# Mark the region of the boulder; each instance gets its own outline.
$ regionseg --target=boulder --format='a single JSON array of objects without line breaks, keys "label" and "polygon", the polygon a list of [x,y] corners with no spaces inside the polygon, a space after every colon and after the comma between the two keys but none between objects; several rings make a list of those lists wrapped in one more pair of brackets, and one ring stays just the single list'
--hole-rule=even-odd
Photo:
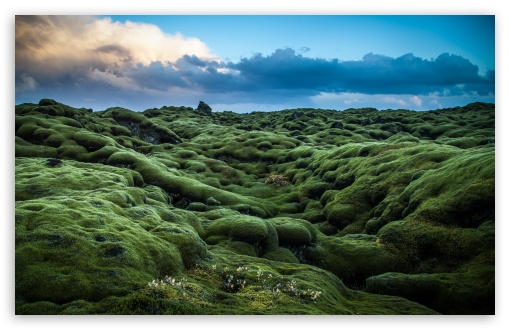
[{"label": "boulder", "polygon": [[212,111],[211,107],[204,102],[202,101],[200,101],[198,106],[196,110],[197,111],[204,114],[211,117]]}]

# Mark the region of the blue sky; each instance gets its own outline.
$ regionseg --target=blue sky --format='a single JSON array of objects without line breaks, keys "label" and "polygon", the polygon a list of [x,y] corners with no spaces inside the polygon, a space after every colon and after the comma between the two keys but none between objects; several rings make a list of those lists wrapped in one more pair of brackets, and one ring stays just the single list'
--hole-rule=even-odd
[{"label": "blue sky", "polygon": [[[167,33],[173,34],[177,32],[198,38],[210,46],[212,52],[223,58],[237,61],[258,52],[268,56],[277,49],[292,48],[309,56],[329,59],[358,60],[369,52],[395,57],[408,53],[412,53],[423,58],[432,58],[444,52],[452,53],[468,58],[484,72],[488,69],[494,69],[494,16],[444,15],[268,15],[261,16],[247,15],[233,15],[201,16],[191,15],[169,16],[147,15],[143,16],[128,15],[124,16],[109,16],[116,21],[122,22],[131,21],[155,24]],[[239,47],[248,42],[248,47]]]},{"label": "blue sky", "polygon": [[495,103],[495,17],[491,15],[215,15],[131,16],[16,16],[15,58],[16,103],[34,102],[47,97],[75,106],[103,110],[114,105],[140,111],[165,105],[182,105],[195,107],[201,99],[210,105],[214,111],[230,110],[238,112],[267,111],[301,107],[339,109],[366,107],[424,110],[456,106],[478,101]]}]

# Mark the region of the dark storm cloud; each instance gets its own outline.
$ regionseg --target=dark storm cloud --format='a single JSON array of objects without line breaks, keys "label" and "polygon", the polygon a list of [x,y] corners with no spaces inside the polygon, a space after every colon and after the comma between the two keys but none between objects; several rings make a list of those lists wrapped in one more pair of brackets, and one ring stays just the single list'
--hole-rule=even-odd
[{"label": "dark storm cloud", "polygon": [[282,89],[307,91],[311,94],[322,92],[343,92],[373,94],[383,94],[387,93],[402,94],[425,94],[447,90],[451,93],[475,92],[484,95],[488,93],[494,93],[494,74],[483,77],[478,74],[478,67],[466,59],[456,55],[442,54],[435,59],[427,60],[408,54],[395,58],[369,53],[361,61],[343,61],[304,57],[291,49],[279,49],[269,56],[255,55],[250,58],[244,58],[238,63],[230,63],[229,67],[238,70],[244,81],[252,83],[247,85],[254,89]]},{"label": "dark storm cloud", "polygon": [[170,65],[165,65],[160,62],[153,62],[146,66],[140,64],[124,69],[124,75],[133,80],[137,85],[147,89],[162,91],[164,91],[171,87],[188,87],[187,83],[183,78],[181,74]]},{"label": "dark storm cloud", "polygon": [[179,63],[183,63],[184,62],[189,64],[193,66],[201,67],[205,67],[209,64],[215,65],[214,64],[218,65],[217,64],[215,61],[208,63],[207,61],[199,59],[196,55],[191,55],[185,54],[184,56],[180,58],[177,62]]},{"label": "dark storm cloud", "polygon": [[472,92],[476,93],[480,95],[487,95],[495,93],[495,70],[489,70],[483,78],[478,81],[467,84],[463,89],[467,92]]},{"label": "dark storm cloud", "polygon": [[238,63],[230,63],[228,67],[240,71],[240,77],[251,84],[251,87],[255,89],[308,89],[312,91],[323,91],[332,87],[339,72],[338,60],[329,61],[324,59],[316,59],[305,57],[301,55],[296,55],[295,51],[291,49],[278,49],[272,55],[265,57],[260,54],[255,55],[250,58],[244,58]]}]

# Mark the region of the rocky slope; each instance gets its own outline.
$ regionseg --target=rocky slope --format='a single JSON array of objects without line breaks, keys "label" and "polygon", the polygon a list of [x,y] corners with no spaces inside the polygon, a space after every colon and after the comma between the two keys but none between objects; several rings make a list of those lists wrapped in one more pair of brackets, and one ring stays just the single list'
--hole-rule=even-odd
[{"label": "rocky slope", "polygon": [[46,98],[35,104],[16,105],[15,241],[16,267],[16,314],[494,314],[495,306],[495,105],[475,103],[462,107],[422,112],[403,110],[350,109],[344,111],[300,109],[244,114],[210,112],[210,108],[163,107],[138,113],[118,107],[96,112],[89,109],[76,109]]}]

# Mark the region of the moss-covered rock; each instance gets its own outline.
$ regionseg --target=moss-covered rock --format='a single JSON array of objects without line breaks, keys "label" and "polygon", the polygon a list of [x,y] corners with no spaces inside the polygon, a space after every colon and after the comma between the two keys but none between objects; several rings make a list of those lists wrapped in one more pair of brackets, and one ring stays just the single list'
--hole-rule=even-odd
[{"label": "moss-covered rock", "polygon": [[395,270],[398,265],[395,257],[376,241],[347,236],[341,238],[319,235],[317,240],[318,244],[305,250],[304,256],[308,261],[317,266],[332,272],[340,278],[347,285],[353,288],[364,288],[366,278]]},{"label": "moss-covered rock", "polygon": [[262,253],[274,250],[278,247],[278,236],[272,224],[265,220],[256,217],[244,215],[235,215],[214,220],[207,224],[204,236],[206,241],[210,244],[214,244],[219,241],[228,239],[248,243],[255,247],[256,251]]},{"label": "moss-covered rock", "polygon": [[98,301],[108,296],[125,294],[138,288],[140,281],[146,281],[160,273],[179,274],[183,269],[183,259],[176,244],[164,240],[148,232],[123,215],[122,208],[110,202],[92,197],[67,197],[63,198],[45,198],[17,203],[16,224],[16,296],[28,302],[48,301],[60,304],[80,299]]},{"label": "moss-covered rock", "polygon": [[386,273],[376,276],[367,279],[367,292],[404,297],[429,307],[443,314],[467,315],[478,314],[495,314],[495,283],[493,275],[493,269],[489,267],[483,268],[478,267],[465,272],[428,274],[414,274]]},{"label": "moss-covered rock", "polygon": [[278,248],[278,249],[267,253],[263,255],[263,258],[269,259],[269,260],[282,262],[289,263],[299,263],[299,261],[296,257],[293,252],[286,248]]},{"label": "moss-covered rock", "polygon": [[316,239],[316,230],[307,220],[279,217],[270,219],[271,224],[275,227],[278,236],[279,244],[282,246],[300,246],[311,245]]}]

